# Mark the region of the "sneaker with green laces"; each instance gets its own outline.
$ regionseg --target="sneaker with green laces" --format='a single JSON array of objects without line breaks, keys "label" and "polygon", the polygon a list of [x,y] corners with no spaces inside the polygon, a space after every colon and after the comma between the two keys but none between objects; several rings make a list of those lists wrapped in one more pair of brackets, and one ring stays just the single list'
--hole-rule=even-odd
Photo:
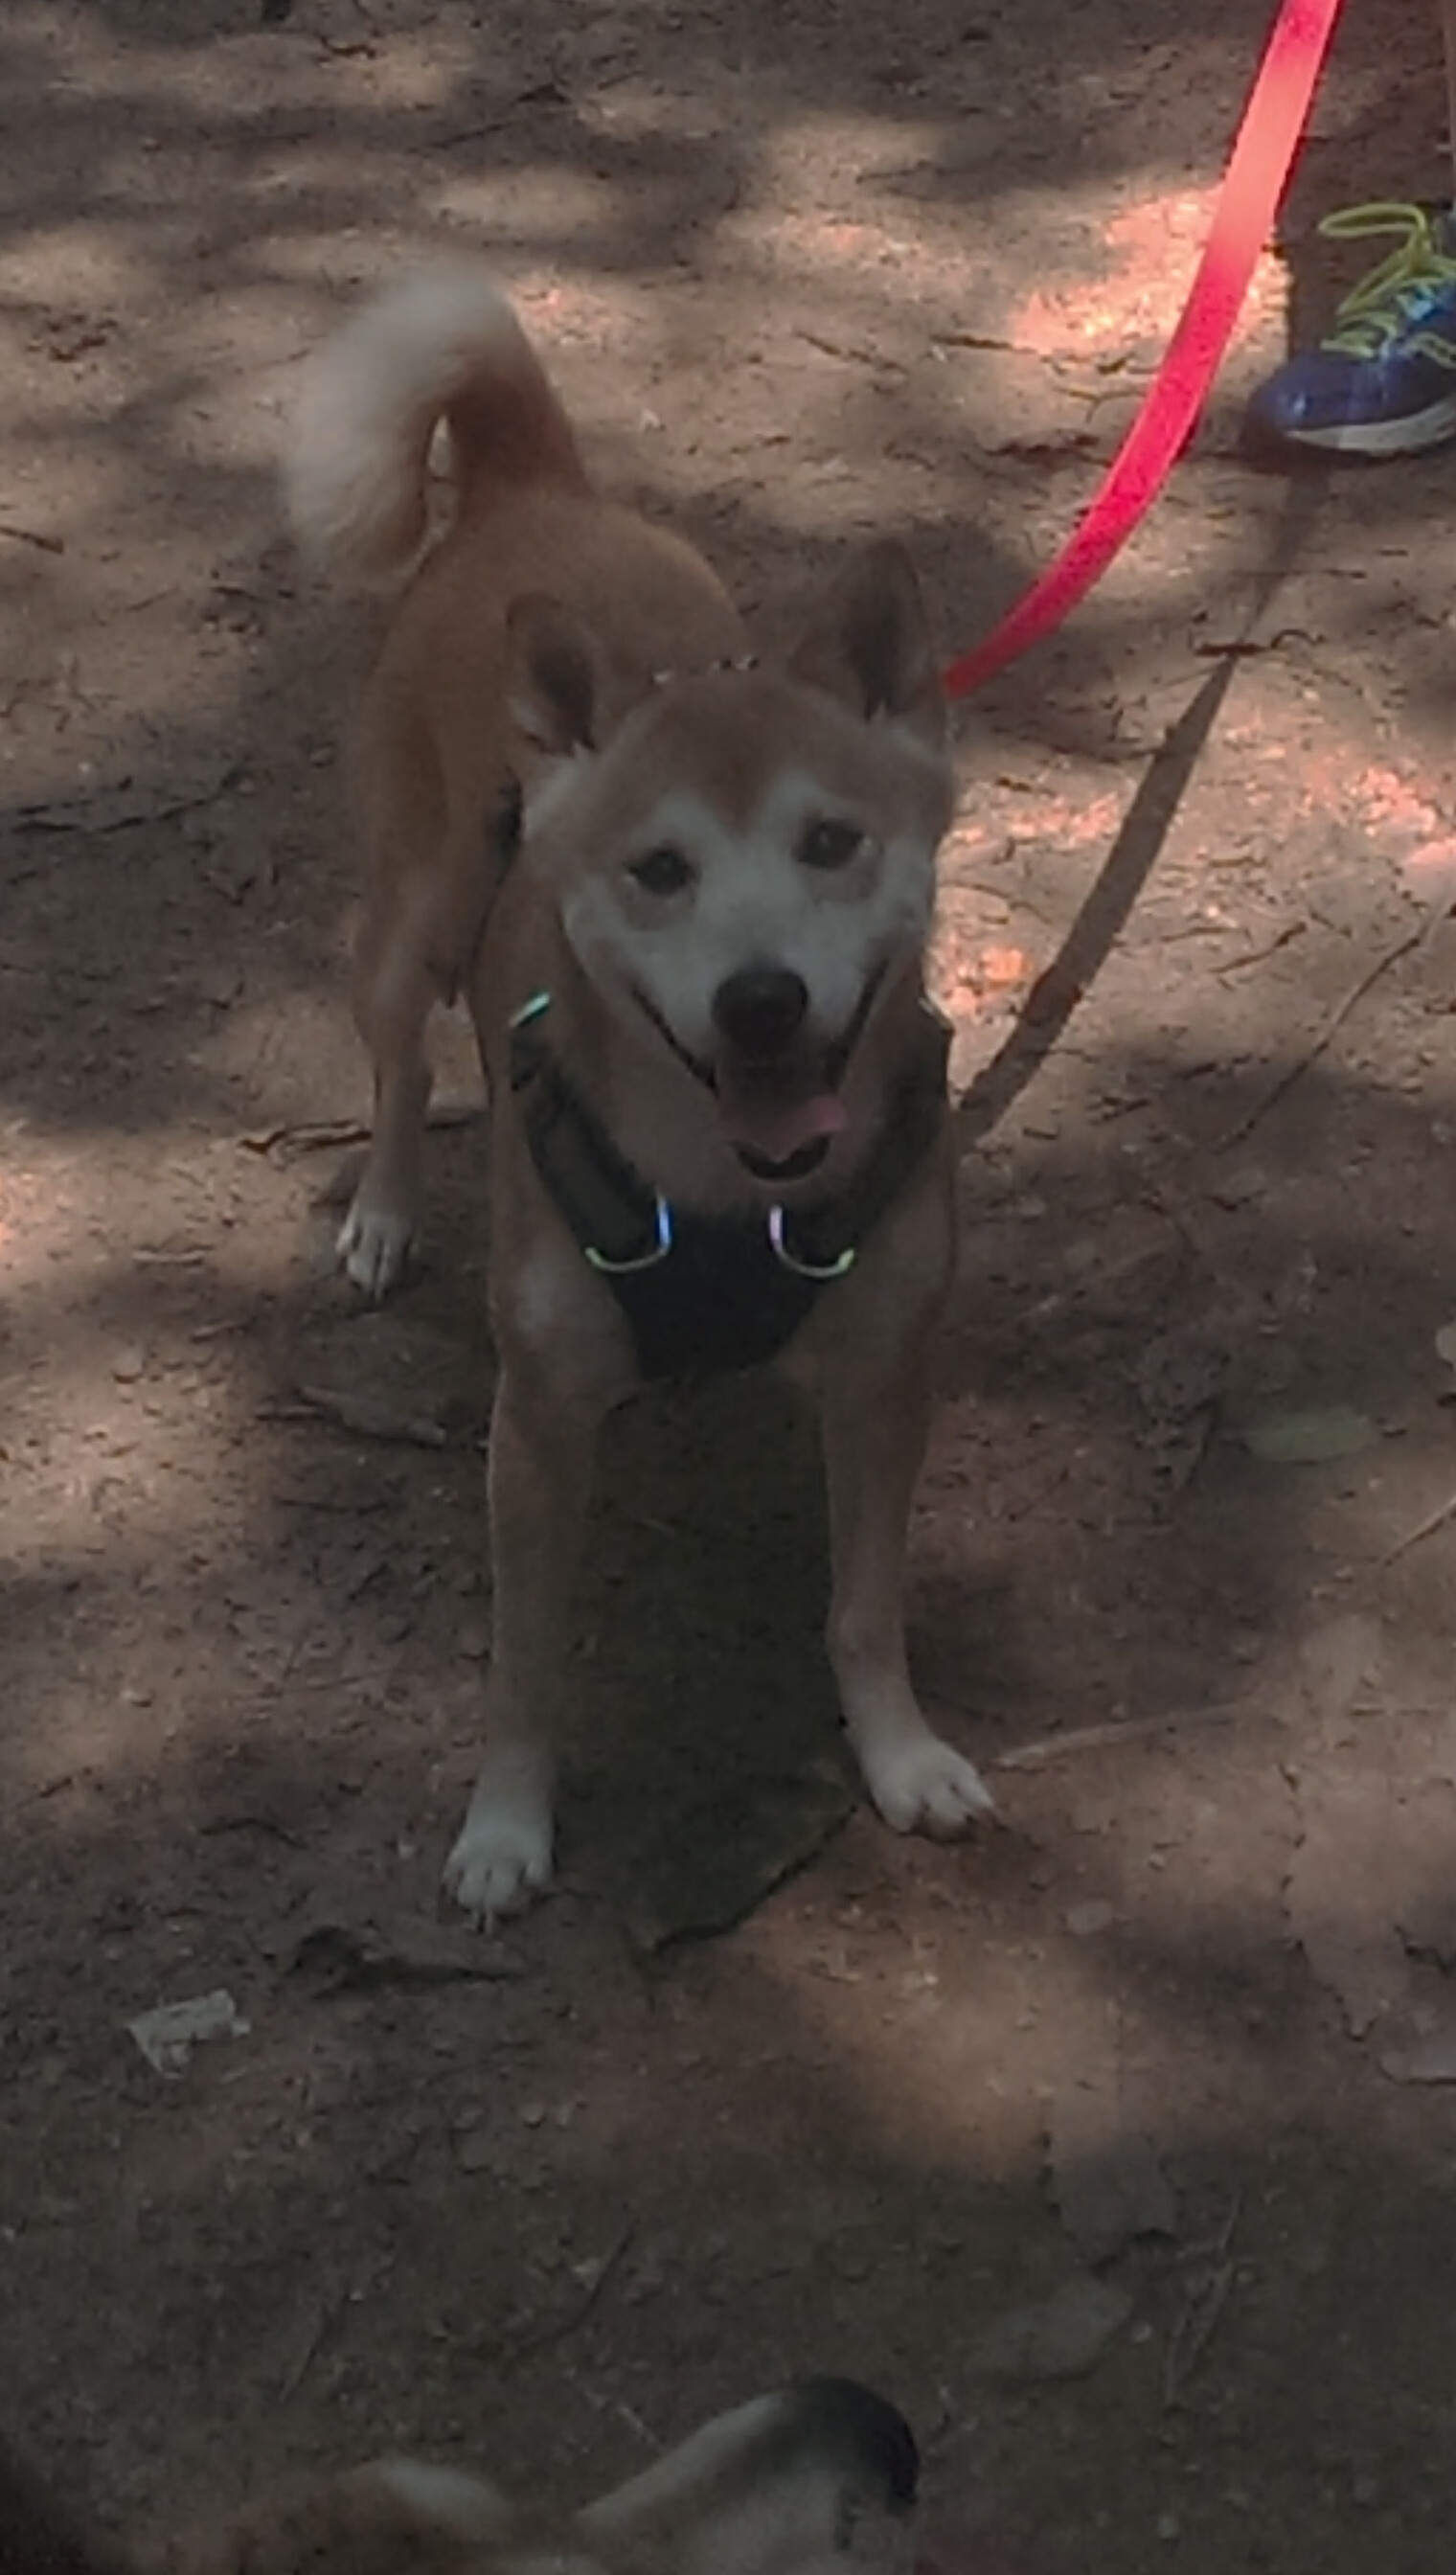
[{"label": "sneaker with green laces", "polygon": [[1253,394],[1245,414],[1245,436],[1254,448],[1289,447],[1380,458],[1416,453],[1456,438],[1456,213],[1411,204],[1378,202],[1345,209],[1326,217],[1318,229],[1325,238],[1345,240],[1399,236],[1397,246],[1346,295],[1336,310],[1333,328],[1315,349],[1287,360]]}]

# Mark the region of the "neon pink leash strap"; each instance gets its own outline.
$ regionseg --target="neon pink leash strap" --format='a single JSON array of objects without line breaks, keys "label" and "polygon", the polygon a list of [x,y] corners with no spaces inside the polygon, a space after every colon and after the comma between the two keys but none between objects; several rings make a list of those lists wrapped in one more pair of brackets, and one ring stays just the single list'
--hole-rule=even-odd
[{"label": "neon pink leash strap", "polygon": [[962,698],[1055,627],[1099,579],[1151,505],[1190,433],[1228,342],[1262,244],[1269,234],[1342,0],[1284,0],[1242,118],[1200,263],[1160,369],[1091,503],[1058,557],[985,640],[951,663],[941,677],[947,698]]}]

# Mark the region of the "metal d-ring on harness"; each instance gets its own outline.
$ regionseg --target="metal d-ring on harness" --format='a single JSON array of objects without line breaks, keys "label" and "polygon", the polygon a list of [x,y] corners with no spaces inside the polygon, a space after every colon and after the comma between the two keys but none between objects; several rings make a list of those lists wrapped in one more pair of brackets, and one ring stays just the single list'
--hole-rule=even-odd
[{"label": "metal d-ring on harness", "polygon": [[661,1194],[657,1194],[655,1206],[655,1240],[652,1248],[643,1255],[624,1259],[612,1259],[593,1244],[582,1245],[583,1256],[591,1268],[606,1278],[628,1278],[655,1268],[669,1257],[675,1242],[674,1222],[671,1209]]},{"label": "metal d-ring on harness", "polygon": [[794,1218],[797,1244],[788,1237],[788,1211],[776,1201],[764,1211],[712,1216],[678,1212],[629,1163],[549,1048],[544,1025],[552,1007],[550,992],[538,991],[514,1014],[510,1024],[510,1087],[520,1102],[526,1138],[539,1178],[586,1262],[614,1295],[631,1332],[643,1376],[662,1377],[741,1368],[771,1358],[789,1339],[822,1293],[852,1270],[867,1235],[929,1149],[945,1118],[948,1027],[927,1005],[882,1126],[855,1173],[831,1198],[816,1200]]},{"label": "metal d-ring on harness", "polygon": [[787,1270],[800,1278],[820,1284],[827,1284],[844,1277],[857,1259],[857,1246],[848,1246],[829,1262],[821,1264],[802,1261],[793,1254],[784,1239],[784,1208],[774,1203],[767,1212],[766,1227],[767,1240],[776,1260]]},{"label": "metal d-ring on harness", "polygon": [[[654,1193],[653,1239],[647,1251],[619,1258],[609,1254],[593,1241],[581,1243],[582,1255],[592,1269],[605,1278],[631,1278],[653,1269],[670,1257],[677,1237],[673,1210],[661,1193]],[[807,1261],[796,1256],[785,1238],[785,1209],[776,1202],[767,1209],[764,1230],[773,1258],[790,1274],[817,1285],[829,1284],[844,1277],[857,1259],[857,1246],[849,1245],[827,1262]],[[551,994],[540,990],[513,1015],[509,1025],[515,1053],[518,1035],[543,1019],[551,1006]]]}]

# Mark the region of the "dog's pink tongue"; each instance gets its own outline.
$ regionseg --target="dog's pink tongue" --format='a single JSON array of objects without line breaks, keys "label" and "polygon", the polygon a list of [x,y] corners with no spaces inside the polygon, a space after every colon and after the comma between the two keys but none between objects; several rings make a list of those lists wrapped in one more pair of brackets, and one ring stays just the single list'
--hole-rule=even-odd
[{"label": "dog's pink tongue", "polygon": [[773,1164],[786,1162],[816,1140],[842,1132],[848,1120],[838,1095],[823,1086],[820,1068],[811,1064],[802,1067],[724,1061],[716,1068],[721,1119],[728,1139]]}]

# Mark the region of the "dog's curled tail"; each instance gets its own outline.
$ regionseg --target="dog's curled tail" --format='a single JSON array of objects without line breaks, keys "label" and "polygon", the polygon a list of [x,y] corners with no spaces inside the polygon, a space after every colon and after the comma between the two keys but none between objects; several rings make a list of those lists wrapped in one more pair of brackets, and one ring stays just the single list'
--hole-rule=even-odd
[{"label": "dog's curled tail", "polygon": [[480,484],[559,482],[580,491],[588,481],[569,421],[511,304],[488,279],[465,268],[419,274],[375,297],[308,362],[285,469],[288,504],[295,530],[311,560],[368,581],[386,583],[409,571],[427,536],[430,443],[441,419],[448,423],[457,503],[465,513]]}]

